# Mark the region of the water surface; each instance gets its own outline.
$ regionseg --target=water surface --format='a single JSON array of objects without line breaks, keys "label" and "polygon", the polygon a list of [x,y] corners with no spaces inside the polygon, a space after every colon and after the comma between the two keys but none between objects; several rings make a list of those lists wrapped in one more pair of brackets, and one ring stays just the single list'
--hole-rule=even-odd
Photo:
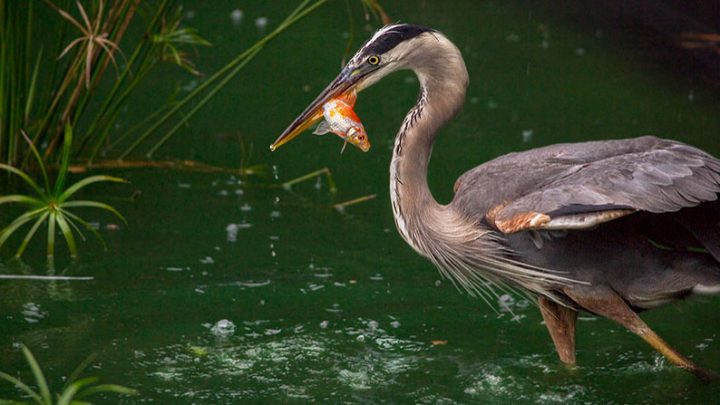
[{"label": "water surface", "polygon": [[[417,82],[410,73],[397,73],[360,96],[357,109],[375,145],[368,155],[352,149],[341,155],[339,140],[305,135],[271,155],[266,148],[338,71],[349,32],[344,3],[332,2],[268,46],[255,61],[173,139],[160,155],[193,159],[226,166],[238,166],[241,141],[254,146],[251,162],[268,164],[268,177],[241,178],[231,175],[148,170],[112,172],[131,181],[131,186],[96,187],[84,196],[111,202],[131,221],[115,230],[115,218],[92,212],[83,213],[100,228],[110,247],[106,253],[93,241],[84,244],[79,264],[59,256],[54,270],[45,264],[42,244],[33,245],[23,264],[4,262],[0,274],[57,274],[95,277],[90,281],[0,281],[0,368],[29,378],[18,345],[29,345],[55,385],[91,352],[99,356],[88,374],[139,389],[141,396],[129,399],[106,398],[107,402],[206,403],[271,402],[512,403],[516,402],[649,403],[709,402],[720,394],[718,385],[705,385],[670,365],[638,338],[606,320],[582,315],[577,336],[579,367],[571,370],[560,365],[535,305],[519,297],[505,297],[491,306],[460,293],[408,247],[395,232],[387,192],[387,172],[393,135],[416,96]],[[650,133],[682,140],[720,156],[720,118],[717,91],[691,71],[679,73],[690,61],[678,55],[673,66],[665,48],[653,48],[629,31],[610,24],[602,9],[588,4],[558,9],[542,2],[466,1],[449,5],[427,1],[385,5],[392,18],[437,27],[459,44],[472,78],[464,111],[440,134],[430,167],[430,185],[439,201],[449,201],[454,179],[468,168],[504,153],[560,142],[627,137]],[[215,46],[200,50],[199,68],[210,72],[262,35],[262,17],[267,19],[266,31],[290,11],[290,6],[185,1],[188,22],[202,31]],[[666,340],[704,366],[720,372],[719,299],[705,297],[652,311],[643,317]],[[339,191],[333,196],[323,178],[286,190],[273,185],[323,167],[330,167]],[[373,20],[366,24],[356,9],[355,48],[378,26]],[[130,125],[146,99],[161,96],[157,88],[149,88],[127,113],[122,125]],[[374,193],[378,198],[337,212],[331,204]],[[157,76],[191,87],[199,80],[168,69]],[[12,386],[0,383],[0,398],[15,396]],[[126,198],[138,189],[143,194],[133,203]],[[231,17],[237,8],[243,11],[239,24]]]}]

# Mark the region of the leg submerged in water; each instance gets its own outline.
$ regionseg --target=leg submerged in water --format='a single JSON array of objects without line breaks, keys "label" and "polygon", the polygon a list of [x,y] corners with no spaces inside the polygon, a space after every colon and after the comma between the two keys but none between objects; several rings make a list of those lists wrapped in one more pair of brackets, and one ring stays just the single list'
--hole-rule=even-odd
[{"label": "leg submerged in water", "polygon": [[547,328],[553,341],[560,360],[567,365],[574,365],[576,361],[575,346],[575,328],[577,316],[577,311],[563,306],[544,297],[539,297],[538,301],[539,307]]},{"label": "leg submerged in water", "polygon": [[692,373],[699,378],[707,381],[717,379],[717,375],[700,367],[673,348],[653,331],[626,303],[618,294],[608,287],[602,288],[595,286],[592,290],[580,288],[568,288],[564,290],[565,294],[584,309],[612,320],[623,326],[643,339],[659,352],[673,364]]}]

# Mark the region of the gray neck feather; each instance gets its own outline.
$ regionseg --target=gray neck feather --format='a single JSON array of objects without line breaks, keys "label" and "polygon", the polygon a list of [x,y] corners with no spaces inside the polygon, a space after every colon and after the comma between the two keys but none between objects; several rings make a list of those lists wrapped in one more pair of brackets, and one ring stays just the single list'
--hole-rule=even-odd
[{"label": "gray neck feather", "polygon": [[434,222],[442,221],[447,214],[445,207],[438,204],[430,192],[427,181],[427,172],[433,144],[437,131],[460,110],[464,101],[468,78],[467,71],[459,50],[451,42],[441,35],[425,35],[416,41],[406,56],[407,66],[417,74],[420,84],[420,91],[416,105],[408,112],[396,137],[391,166],[390,190],[396,224],[403,238],[417,251],[425,256],[429,255],[421,237],[423,233],[427,233]]},{"label": "gray neck feather", "polygon": [[544,295],[564,305],[561,299],[555,296],[550,287],[575,282],[552,270],[539,268],[514,261],[506,250],[498,234],[483,225],[478,218],[467,218],[457,213],[449,206],[440,205],[433,197],[427,184],[427,172],[433,144],[437,131],[460,110],[464,100],[468,79],[466,68],[458,49],[443,36],[430,34],[411,44],[405,58],[405,66],[416,72],[420,82],[420,93],[416,105],[408,112],[396,137],[390,171],[390,189],[395,221],[400,234],[415,250],[432,261],[442,274],[470,293],[490,302],[498,298],[497,289],[504,291],[504,283],[520,286],[531,292]]}]

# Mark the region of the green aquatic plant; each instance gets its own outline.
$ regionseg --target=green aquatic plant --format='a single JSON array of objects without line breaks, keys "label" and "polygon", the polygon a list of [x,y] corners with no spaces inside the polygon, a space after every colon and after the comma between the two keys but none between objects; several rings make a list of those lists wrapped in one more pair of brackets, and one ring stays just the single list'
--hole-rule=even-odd
[{"label": "green aquatic plant", "polygon": [[0,204],[17,203],[26,205],[28,209],[0,231],[0,248],[17,231],[26,224],[31,224],[16,253],[15,257],[21,257],[28,244],[42,225],[47,222],[47,256],[54,256],[56,230],[56,226],[66,241],[70,252],[73,258],[77,257],[77,250],[74,233],[79,234],[83,239],[84,236],[80,229],[79,224],[92,233],[104,244],[102,237],[83,219],[70,210],[85,207],[101,209],[110,212],[126,223],[124,217],[114,208],[107,204],[95,201],[71,199],[78,191],[93,183],[104,182],[126,182],[122,179],[104,175],[98,175],[87,177],[66,187],[66,183],[71,152],[73,134],[70,124],[65,127],[64,144],[61,157],[61,161],[55,181],[52,187],[48,174],[48,170],[39,152],[27,136],[25,136],[42,176],[42,186],[32,179],[30,175],[12,166],[5,164],[0,164],[0,169],[16,175],[33,190],[34,196],[20,194],[0,195]]},{"label": "green aquatic plant", "polygon": [[[148,113],[133,120],[130,129],[118,124],[123,112],[146,82],[151,72],[162,62],[171,63],[194,75],[201,75],[191,59],[197,48],[211,45],[195,29],[184,25],[182,8],[176,0],[159,0],[155,2],[91,0],[80,2],[69,0],[29,0],[24,2],[0,0],[0,145],[0,162],[23,169],[33,161],[32,152],[22,140],[21,130],[32,134],[33,145],[42,145],[43,156],[52,164],[58,161],[63,141],[62,129],[65,123],[70,123],[80,133],[71,148],[74,163],[90,167],[97,161],[142,159],[149,160],[201,109],[254,59],[268,44],[302,19],[329,2],[325,0],[301,0],[277,26],[256,42],[237,54],[221,68],[208,74],[194,90],[179,98],[177,94],[153,99],[157,104],[148,108]],[[388,19],[377,0],[360,0],[365,13]],[[35,9],[48,6],[56,17],[50,25],[40,19],[46,16]],[[109,64],[115,65],[117,76],[109,77],[104,75]],[[122,56],[124,63],[116,63],[117,55]]]},{"label": "green aquatic plant", "polygon": [[[86,128],[99,118],[94,114],[88,114],[88,107],[93,105],[93,100],[102,100],[105,93],[100,85],[107,67],[111,62],[119,72],[115,54],[123,55],[118,46],[136,12],[139,1],[122,0],[109,3],[103,0],[76,3],[76,8],[71,7],[73,2],[66,0],[43,1],[31,0],[26,2],[0,2],[0,31],[5,52],[0,53],[0,117],[0,158],[4,163],[24,169],[32,160],[32,153],[22,140],[21,130],[25,130],[33,134],[33,144],[45,146],[42,154],[52,162],[58,161],[62,142],[64,123],[69,122],[75,127]],[[46,24],[41,14],[34,9],[40,6],[47,7],[56,12],[58,24]],[[23,116],[13,105],[14,98],[22,101],[25,107]],[[31,76],[29,68],[34,61],[36,68]]]},{"label": "green aquatic plant", "polygon": [[[143,132],[119,155],[119,159],[124,159],[136,150],[139,146],[148,142],[150,137],[157,132],[159,128],[173,117],[177,118],[175,124],[161,136],[159,140],[154,143],[145,154],[148,159],[152,159],[153,155],[160,148],[202,108],[233,78],[264,49],[267,44],[303,18],[311,13],[327,2],[329,0],[303,0],[275,29],[242,52],[237,55],[227,64],[205,80],[187,95],[176,103],[170,108],[166,110]],[[189,105],[193,106],[184,112],[182,108]]]},{"label": "green aquatic plant", "polygon": [[[161,0],[145,4],[135,0],[93,0],[78,2],[67,0],[0,1],[0,134],[0,162],[23,169],[33,161],[33,153],[23,142],[22,130],[32,133],[34,145],[43,145],[42,154],[51,164],[60,160],[64,123],[70,123],[75,128],[81,128],[83,136],[76,139],[71,151],[76,162],[93,154],[102,146],[116,125],[122,110],[135,90],[141,87],[149,72],[161,62],[170,61],[187,70],[193,66],[188,57],[188,47],[208,44],[193,29],[180,26],[179,7],[174,0]],[[49,8],[57,18],[47,25],[46,16],[37,8]],[[109,64],[114,64],[117,74],[113,79],[104,75]],[[130,58],[125,59],[119,44],[132,51]],[[160,100],[160,111],[173,102]],[[117,55],[126,60],[119,66]],[[88,165],[92,159],[83,159]]]},{"label": "green aquatic plant", "polygon": [[103,16],[104,2],[100,0],[97,15],[94,20],[91,21],[82,4],[78,2],[77,7],[82,17],[84,25],[79,22],[67,12],[61,9],[57,9],[63,18],[64,18],[81,31],[82,35],[74,40],[63,50],[58,58],[65,56],[70,50],[76,46],[81,46],[85,55],[85,84],[86,88],[90,88],[91,74],[93,70],[92,65],[96,49],[101,49],[105,50],[108,56],[115,66],[118,66],[112,53],[119,51],[119,47],[112,41],[108,39],[109,34],[107,32],[99,33]]},{"label": "green aquatic plant", "polygon": [[334,195],[337,191],[337,189],[332,173],[329,168],[325,167],[325,168],[320,169],[298,177],[284,182],[280,185],[284,189],[290,191],[294,185],[308,181],[324,175],[327,181],[329,188],[330,193]]},{"label": "green aquatic plant", "polygon": [[202,46],[211,46],[211,43],[206,40],[199,35],[196,29],[189,27],[181,27],[183,7],[178,7],[172,15],[168,19],[164,18],[161,25],[160,32],[152,37],[152,41],[161,47],[161,59],[165,61],[170,61],[190,73],[196,76],[201,76],[201,73],[197,70],[192,62],[187,56],[187,52],[180,47],[185,46],[189,46],[193,47]]},{"label": "green aquatic plant", "polygon": [[78,379],[83,370],[91,363],[92,357],[83,362],[68,378],[60,393],[56,393],[54,399],[46,378],[39,364],[29,349],[23,344],[22,350],[27,363],[34,377],[37,388],[37,392],[19,379],[7,373],[0,371],[0,378],[14,385],[26,394],[31,399],[23,401],[0,399],[0,404],[23,404],[56,405],[91,404],[86,398],[101,393],[114,393],[124,395],[137,395],[137,390],[114,384],[98,384],[99,380],[97,377],[89,377]]}]

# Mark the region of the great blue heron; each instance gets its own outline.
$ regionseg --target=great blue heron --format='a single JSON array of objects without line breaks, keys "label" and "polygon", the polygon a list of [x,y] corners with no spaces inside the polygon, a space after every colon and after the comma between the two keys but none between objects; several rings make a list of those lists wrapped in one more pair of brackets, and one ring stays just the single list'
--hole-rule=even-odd
[{"label": "great blue heron", "polygon": [[312,125],[324,103],[347,92],[364,90],[390,73],[402,69],[414,70],[421,86],[416,105],[407,114],[396,137],[390,169],[390,192],[395,222],[400,235],[415,251],[432,261],[444,276],[474,295],[490,297],[494,289],[508,285],[534,295],[562,363],[575,364],[575,322],[580,309],[609,318],[644,339],[672,363],[705,379],[712,375],[669,346],[642,321],[637,313],[694,294],[720,293],[720,160],[684,143],[648,136],[632,139],[554,145],[502,156],[467,171],[454,184],[454,200],[445,206],[435,202],[427,184],[427,168],[437,130],[461,109],[469,77],[460,50],[439,31],[414,25],[400,24],[382,28],[360,48],[339,75],[271,145],[272,151]]}]

